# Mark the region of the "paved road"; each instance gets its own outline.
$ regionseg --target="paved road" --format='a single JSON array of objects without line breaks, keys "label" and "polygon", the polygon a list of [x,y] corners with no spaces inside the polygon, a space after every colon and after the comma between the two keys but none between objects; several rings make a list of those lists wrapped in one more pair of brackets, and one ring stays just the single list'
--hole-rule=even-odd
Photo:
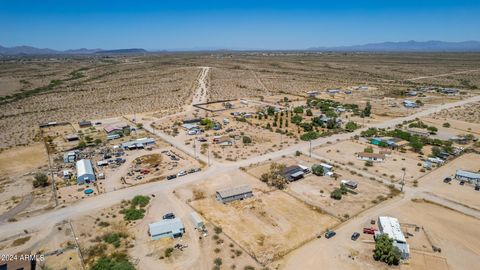
[{"label": "paved road", "polygon": [[[63,220],[75,218],[106,208],[118,203],[124,199],[129,199],[138,194],[151,194],[174,189],[179,186],[203,180],[210,177],[217,176],[234,171],[240,168],[252,164],[282,157],[284,155],[289,155],[294,153],[299,150],[304,152],[309,150],[310,143],[306,142],[297,144],[284,149],[233,163],[223,163],[215,162],[205,171],[185,176],[172,181],[165,181],[157,183],[149,183],[103,194],[85,199],[77,203],[67,207],[50,211],[44,214],[32,217],[13,223],[0,224],[0,237],[14,234],[25,229],[34,229],[54,224]],[[373,127],[382,128],[392,127],[404,121],[413,119],[424,116],[446,109],[471,103],[480,101],[480,95],[457,102],[444,104],[435,106],[406,117],[397,118],[373,125]],[[359,134],[364,128],[351,133],[346,133],[338,134],[325,138],[320,138],[311,142],[312,148],[330,142],[334,142],[348,139],[353,136]],[[162,138],[179,149],[190,153],[194,150],[182,144],[168,136],[155,132],[156,134],[160,134]]]}]

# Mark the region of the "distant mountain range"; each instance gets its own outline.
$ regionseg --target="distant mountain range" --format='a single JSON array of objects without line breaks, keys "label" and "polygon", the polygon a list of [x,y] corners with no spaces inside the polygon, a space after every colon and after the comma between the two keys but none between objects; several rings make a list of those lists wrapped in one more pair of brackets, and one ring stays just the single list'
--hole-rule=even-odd
[{"label": "distant mountain range", "polygon": [[119,54],[136,54],[147,53],[147,51],[143,49],[134,48],[130,49],[106,50],[98,49],[88,49],[84,48],[78,49],[74,49],[62,51],[55,50],[47,48],[37,48],[29,46],[19,46],[7,48],[7,47],[0,46],[0,55],[8,55],[12,56],[19,55],[77,55],[100,54],[104,55]]},{"label": "distant mountain range", "polygon": [[393,42],[373,43],[361,45],[329,47],[315,47],[307,49],[309,51],[326,51],[349,52],[480,52],[480,42],[476,41],[453,42],[433,41],[417,42],[419,41],[408,41],[406,42]]},{"label": "distant mountain range", "polygon": [[[393,42],[373,43],[361,45],[328,47],[314,47],[299,51],[325,52],[329,51],[336,52],[480,52],[480,42],[476,41],[453,42],[433,41],[427,41],[423,42],[415,41],[409,41],[405,42]],[[120,49],[114,50],[90,49],[85,48],[61,51],[47,48],[37,48],[29,46],[18,46],[9,48],[0,46],[0,55],[8,55],[12,56],[19,55],[90,55],[134,54],[140,54],[149,53],[149,51],[139,48]],[[223,51],[237,51],[228,49]],[[217,50],[205,50],[208,51],[219,51]],[[198,51],[194,49],[190,51]]]}]

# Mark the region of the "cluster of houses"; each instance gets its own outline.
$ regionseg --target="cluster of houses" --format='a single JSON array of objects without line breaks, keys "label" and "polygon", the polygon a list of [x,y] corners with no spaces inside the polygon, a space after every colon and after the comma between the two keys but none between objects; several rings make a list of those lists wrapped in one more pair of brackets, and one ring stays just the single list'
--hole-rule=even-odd
[{"label": "cluster of houses", "polygon": [[477,172],[477,173],[464,170],[457,170],[455,174],[455,179],[459,180],[460,181],[466,181],[476,186],[476,187],[480,186],[480,173]]},{"label": "cluster of houses", "polygon": [[388,137],[384,138],[380,137],[375,137],[370,140],[370,142],[371,144],[379,146],[379,145],[384,144],[389,148],[393,149],[400,148],[401,148],[409,144],[409,142],[399,138],[392,138]]}]

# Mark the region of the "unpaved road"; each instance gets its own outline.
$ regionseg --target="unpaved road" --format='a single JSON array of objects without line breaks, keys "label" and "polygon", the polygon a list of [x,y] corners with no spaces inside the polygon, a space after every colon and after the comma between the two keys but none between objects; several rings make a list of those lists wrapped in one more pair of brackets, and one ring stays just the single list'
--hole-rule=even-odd
[{"label": "unpaved road", "polygon": [[[189,175],[179,178],[174,181],[166,181],[154,183],[149,183],[103,194],[93,197],[87,198],[77,203],[67,207],[53,210],[44,214],[32,217],[13,223],[7,223],[0,225],[0,237],[14,234],[25,229],[33,229],[50,225],[68,219],[79,217],[94,211],[109,207],[120,202],[123,199],[127,200],[138,194],[144,194],[146,195],[174,189],[179,186],[237,170],[248,165],[282,157],[284,155],[289,155],[298,151],[308,152],[309,146],[309,142],[304,143],[300,143],[284,149],[237,162],[223,163],[216,162],[206,170],[201,172]],[[397,118],[373,125],[374,127],[381,128],[392,127],[406,120],[410,120],[446,109],[474,102],[480,101],[480,95],[457,102],[444,104],[435,106],[406,117]],[[338,141],[345,140],[359,134],[364,128],[351,133],[337,134],[329,137],[317,139],[311,143],[313,147],[325,144],[328,142],[334,143]],[[193,156],[193,149],[178,142],[171,137],[155,131],[156,134],[160,134],[162,139],[181,150]],[[147,128],[149,125],[143,125]]]},{"label": "unpaved road", "polygon": [[476,70],[472,70],[460,71],[443,74],[434,75],[428,76],[424,76],[407,79],[406,80],[412,81],[424,79],[429,78],[443,77],[453,75],[460,74],[464,74],[473,72],[477,72],[480,71],[480,69],[474,69]]},{"label": "unpaved road", "polygon": [[27,208],[33,201],[33,195],[30,193],[28,194],[22,198],[22,201],[12,208],[0,216],[0,224],[5,222],[12,218]]}]

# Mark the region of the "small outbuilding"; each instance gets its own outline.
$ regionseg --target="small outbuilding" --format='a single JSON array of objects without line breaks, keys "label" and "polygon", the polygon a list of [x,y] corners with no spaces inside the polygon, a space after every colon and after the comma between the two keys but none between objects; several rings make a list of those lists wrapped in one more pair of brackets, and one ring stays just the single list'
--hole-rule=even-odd
[{"label": "small outbuilding", "polygon": [[247,185],[243,185],[230,188],[229,188],[216,191],[216,198],[219,202],[226,203],[237,200],[242,200],[251,197],[253,197],[253,192],[251,187]]},{"label": "small outbuilding", "polygon": [[92,126],[92,125],[91,121],[83,120],[82,120],[78,122],[78,124],[80,128],[84,128]]},{"label": "small outbuilding", "polygon": [[95,182],[96,178],[91,161],[87,159],[82,159],[76,162],[77,180],[77,184],[81,184]]},{"label": "small outbuilding", "polygon": [[163,238],[175,238],[182,237],[185,232],[185,228],[183,222],[178,218],[171,219],[165,219],[148,225],[149,229],[148,233],[152,240],[155,240]]},{"label": "small outbuilding", "polygon": [[305,173],[304,168],[301,167],[297,165],[293,165],[285,168],[282,173],[285,178],[289,181],[292,182],[292,181],[296,181],[303,178]]},{"label": "small outbuilding", "polygon": [[198,213],[194,212],[193,211],[190,215],[190,218],[195,228],[200,230],[204,228],[205,225],[203,220]]},{"label": "small outbuilding", "polygon": [[378,162],[382,162],[385,160],[385,156],[384,154],[374,153],[362,152],[357,154],[357,158],[361,160],[367,161]]}]

